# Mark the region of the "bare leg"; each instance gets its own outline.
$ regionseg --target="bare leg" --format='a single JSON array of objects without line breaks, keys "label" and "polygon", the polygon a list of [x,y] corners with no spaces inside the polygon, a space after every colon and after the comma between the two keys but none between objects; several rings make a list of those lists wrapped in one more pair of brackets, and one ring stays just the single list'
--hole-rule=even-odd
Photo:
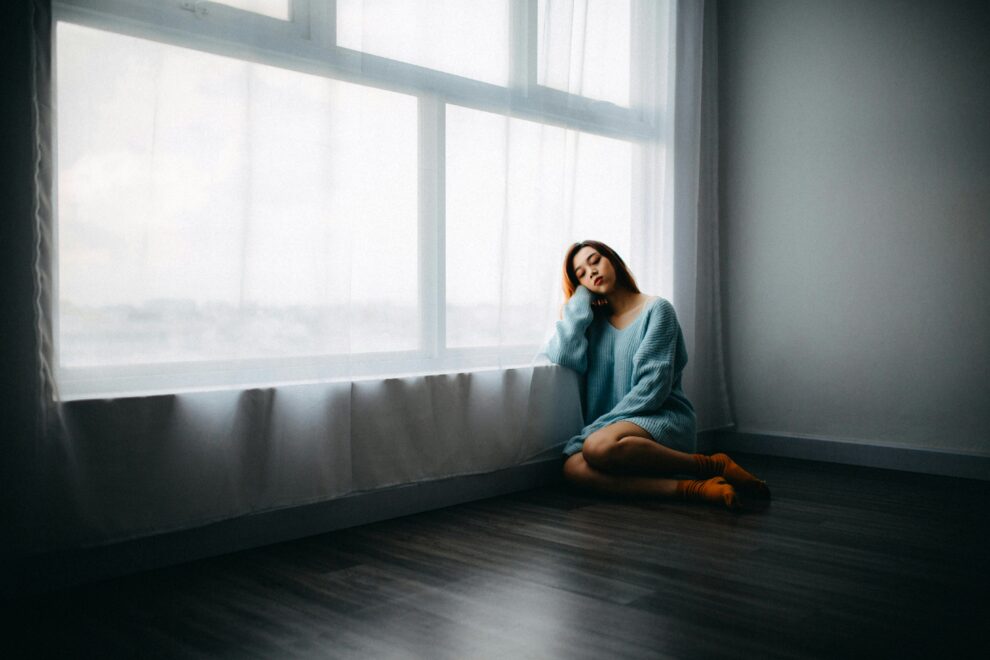
[{"label": "bare leg", "polygon": [[[579,462],[572,456],[565,464],[565,476],[572,482],[603,492],[628,495],[666,496],[720,503],[735,510],[741,506],[734,486],[761,499],[769,499],[770,493],[765,483],[740,467],[725,454],[706,455],[685,453],[655,442],[646,430],[631,422],[620,421],[595,431],[584,440]],[[687,474],[695,479],[671,479],[678,474]]]},{"label": "bare leg", "polygon": [[770,490],[766,483],[736,464],[728,455],[721,453],[710,455],[685,453],[654,442],[645,430],[630,422],[617,422],[591,434],[584,442],[582,452],[588,464],[601,471],[620,474],[669,475],[679,473],[699,477],[723,476],[728,482],[748,495],[761,499],[770,499]]},{"label": "bare leg", "polygon": [[653,475],[686,474],[698,475],[698,464],[693,455],[670,448],[655,442],[644,429],[630,422],[618,422],[593,433],[585,440],[582,452],[585,459],[589,465],[601,471],[612,473],[637,473]]},{"label": "bare leg", "polygon": [[571,483],[577,486],[606,494],[660,498],[672,498],[676,497],[678,479],[647,476],[635,476],[612,474],[597,469],[588,464],[581,452],[569,457],[564,465],[564,476]]},{"label": "bare leg", "polygon": [[610,474],[597,469],[588,464],[582,453],[576,453],[565,461],[563,473],[566,479],[574,485],[601,493],[613,495],[696,501],[723,506],[736,511],[742,507],[734,488],[721,477],[704,480],[682,480],[651,476],[634,476]]}]

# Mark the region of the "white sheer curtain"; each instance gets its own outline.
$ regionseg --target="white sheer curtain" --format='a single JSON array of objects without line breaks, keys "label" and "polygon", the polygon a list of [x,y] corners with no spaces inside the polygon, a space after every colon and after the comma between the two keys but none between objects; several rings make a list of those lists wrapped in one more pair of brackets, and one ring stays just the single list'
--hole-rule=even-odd
[{"label": "white sheer curtain", "polygon": [[667,235],[671,125],[666,115],[668,4],[635,0],[444,1],[200,2],[144,15],[139,27],[114,15],[78,12],[94,2],[56,4],[57,169],[54,333],[56,382],[66,398],[456,371],[527,364],[551,325],[559,299],[560,258],[568,243],[594,236],[625,254],[647,288],[671,297],[673,253]]},{"label": "white sheer curtain", "polygon": [[352,357],[417,351],[420,347],[420,257],[417,176],[418,97],[65,21],[57,23],[57,58],[59,367],[63,394],[88,394],[88,382],[107,391],[176,391],[199,385],[264,385],[326,377],[350,378]]},{"label": "white sheer curtain", "polygon": [[625,257],[643,290],[672,299],[684,327],[690,358],[685,388],[699,410],[699,431],[728,422],[719,346],[714,185],[701,146],[700,84],[703,3],[638,0],[335,0],[290,0],[166,3],[149,0],[35,0],[38,149],[38,322],[43,409],[55,412],[45,475],[54,484],[47,495],[64,518],[62,543],[98,543],[397,484],[492,470],[559,453],[560,445],[582,425],[575,376],[536,355],[558,318],[562,257],[569,243],[588,238],[605,241]]}]

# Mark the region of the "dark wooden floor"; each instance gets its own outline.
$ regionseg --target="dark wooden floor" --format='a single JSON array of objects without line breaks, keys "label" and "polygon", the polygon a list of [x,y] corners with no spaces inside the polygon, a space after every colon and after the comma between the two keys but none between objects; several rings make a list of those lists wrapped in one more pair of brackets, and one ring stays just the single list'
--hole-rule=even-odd
[{"label": "dark wooden floor", "polygon": [[766,510],[737,514],[700,505],[605,499],[552,487],[467,504],[5,604],[2,657],[327,657],[362,658],[861,657],[990,657],[990,515],[990,483],[784,459],[737,455],[736,460],[770,482],[775,498]]}]

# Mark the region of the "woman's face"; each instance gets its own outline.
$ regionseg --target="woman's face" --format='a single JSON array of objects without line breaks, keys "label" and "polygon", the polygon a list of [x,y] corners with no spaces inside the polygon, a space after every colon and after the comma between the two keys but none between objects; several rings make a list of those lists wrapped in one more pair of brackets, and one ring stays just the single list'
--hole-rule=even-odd
[{"label": "woman's face", "polygon": [[574,255],[572,264],[579,283],[595,293],[603,295],[613,290],[616,284],[615,272],[610,261],[593,247],[585,246]]}]

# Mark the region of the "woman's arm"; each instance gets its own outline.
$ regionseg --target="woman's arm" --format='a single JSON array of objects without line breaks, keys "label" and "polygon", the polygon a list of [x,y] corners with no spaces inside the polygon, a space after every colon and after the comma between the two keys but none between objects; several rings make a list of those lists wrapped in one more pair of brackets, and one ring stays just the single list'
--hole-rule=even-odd
[{"label": "woman's arm", "polygon": [[563,309],[563,318],[556,322],[555,334],[541,351],[554,363],[570,368],[583,375],[587,369],[587,354],[588,342],[585,334],[594,317],[591,305],[593,293],[583,285],[579,285]]},{"label": "woman's arm", "polygon": [[593,431],[630,416],[657,413],[669,396],[678,369],[682,369],[687,360],[685,345],[673,306],[667,300],[661,300],[652,311],[647,331],[633,358],[633,387],[612,410],[593,422]]}]

